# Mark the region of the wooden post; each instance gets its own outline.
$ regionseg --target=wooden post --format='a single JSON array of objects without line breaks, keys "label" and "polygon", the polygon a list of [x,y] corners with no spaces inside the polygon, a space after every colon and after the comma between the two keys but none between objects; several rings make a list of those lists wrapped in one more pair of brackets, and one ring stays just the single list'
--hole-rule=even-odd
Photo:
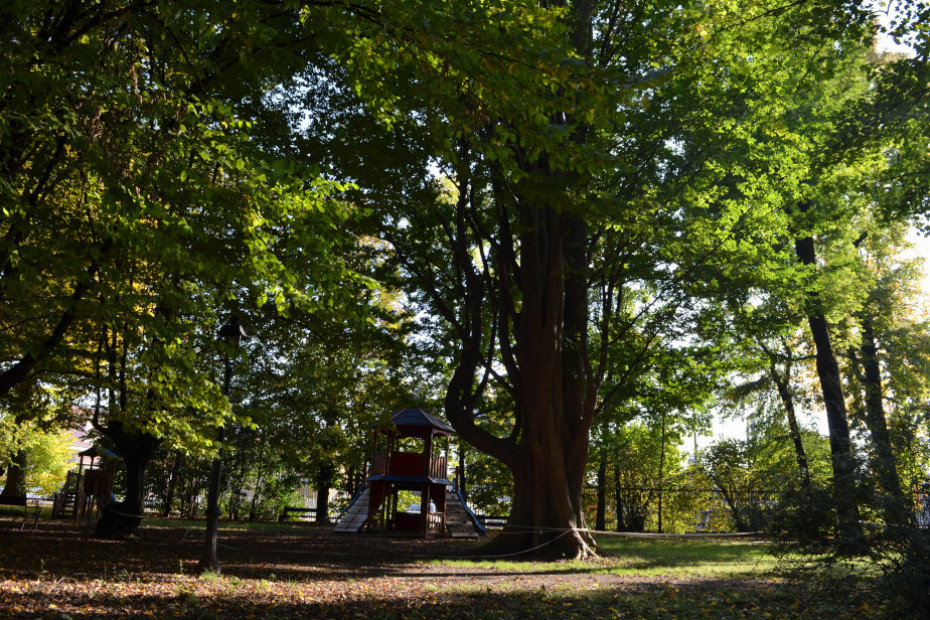
[{"label": "wooden post", "polygon": [[424,459],[424,476],[427,478],[423,484],[423,488],[421,500],[421,523],[420,527],[422,536],[426,537],[429,532],[430,500],[431,481],[430,477],[432,461],[432,439],[433,433],[431,428],[425,438]]},{"label": "wooden post", "polygon": [[428,477],[430,476],[430,472],[432,459],[432,432],[431,430],[425,439],[424,458],[424,470],[423,474]]},{"label": "wooden post", "polygon": [[430,502],[430,494],[431,484],[428,478],[423,484],[421,496],[421,515],[420,530],[421,536],[426,537],[429,531],[429,518],[430,512],[429,508]]}]

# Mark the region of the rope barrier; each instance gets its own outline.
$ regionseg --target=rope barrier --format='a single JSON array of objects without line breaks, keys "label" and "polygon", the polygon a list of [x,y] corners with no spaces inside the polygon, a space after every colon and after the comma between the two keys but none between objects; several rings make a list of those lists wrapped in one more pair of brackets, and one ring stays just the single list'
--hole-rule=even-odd
[{"label": "rope barrier", "polygon": [[104,513],[108,511],[119,516],[125,517],[134,518],[144,519],[146,515],[132,514],[124,513],[120,511],[110,508],[104,510]]},{"label": "rope barrier", "polygon": [[[584,528],[568,528],[537,526],[508,525],[497,535],[525,535],[529,533],[541,534],[545,532],[559,534],[546,541],[527,549],[504,554],[452,556],[436,556],[424,554],[404,555],[411,558],[425,557],[439,559],[501,559],[529,554],[552,544],[572,532],[583,533],[600,536],[614,536],[618,537],[663,539],[678,538],[705,538],[754,537],[761,534],[757,532],[729,533],[685,533],[679,534],[632,532],[614,532]],[[282,553],[324,555],[342,557],[350,557],[357,554],[318,550],[308,551],[290,549],[278,551]],[[123,517],[143,519],[144,515],[128,514],[111,508],[110,512]],[[218,541],[216,546],[233,551],[241,551],[241,548],[225,544]],[[177,545],[185,542],[192,528],[188,526]]]},{"label": "rope barrier", "polygon": [[492,559],[497,559],[509,557],[514,557],[527,554],[542,548],[552,543],[571,532],[576,531],[581,531],[574,528],[566,528],[561,534],[539,545],[528,549],[506,554],[474,556],[467,556],[467,558]]},{"label": "rope barrier", "polygon": [[[545,542],[531,548],[512,553],[493,555],[442,556],[436,556],[428,554],[404,554],[403,557],[418,558],[451,559],[496,559],[508,557],[514,557],[527,554],[542,548],[553,543],[562,537],[574,531],[582,531],[572,528],[567,528],[558,535]],[[300,550],[288,549],[276,551],[280,553],[299,554],[328,555],[342,557],[350,557],[358,555],[353,553],[336,552],[321,550]],[[236,551],[241,551],[240,548],[218,542],[217,545],[225,549]]]},{"label": "rope barrier", "polygon": [[601,536],[637,537],[646,538],[702,538],[725,537],[752,537],[762,535],[762,532],[734,532],[730,533],[722,532],[705,533],[701,532],[683,533],[630,532],[621,532],[602,530],[596,530],[588,528],[569,528],[538,526],[507,525],[498,535],[521,535],[527,532],[542,531],[556,532],[575,531]]}]

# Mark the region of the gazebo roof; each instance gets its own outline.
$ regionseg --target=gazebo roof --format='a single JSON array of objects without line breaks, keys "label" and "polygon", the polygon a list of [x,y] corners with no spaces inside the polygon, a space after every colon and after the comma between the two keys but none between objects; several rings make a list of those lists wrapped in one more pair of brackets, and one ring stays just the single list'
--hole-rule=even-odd
[{"label": "gazebo roof", "polygon": [[412,488],[417,489],[423,484],[424,480],[428,480],[431,484],[439,484],[452,487],[453,483],[444,478],[416,476],[412,476],[389,474],[376,474],[365,479],[365,482],[371,482],[384,481],[393,483],[410,485]]},{"label": "gazebo roof", "polygon": [[410,408],[400,410],[391,415],[391,422],[400,430],[405,427],[411,430],[429,428],[442,434],[447,435],[455,432],[452,427],[434,416],[418,408]]},{"label": "gazebo roof", "polygon": [[78,453],[79,457],[94,459],[100,457],[119,458],[117,454],[105,448],[99,448],[96,446],[91,446],[91,447]]}]

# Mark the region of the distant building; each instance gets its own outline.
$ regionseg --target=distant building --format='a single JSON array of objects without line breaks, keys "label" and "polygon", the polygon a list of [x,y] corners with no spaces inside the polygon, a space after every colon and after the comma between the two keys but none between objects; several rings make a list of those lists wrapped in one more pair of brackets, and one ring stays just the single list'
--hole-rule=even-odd
[{"label": "distant building", "polygon": [[82,429],[75,429],[71,431],[72,437],[71,446],[72,454],[68,462],[76,466],[79,461],[79,453],[80,453],[94,446],[93,440],[89,437],[89,433],[92,427],[89,425]]}]

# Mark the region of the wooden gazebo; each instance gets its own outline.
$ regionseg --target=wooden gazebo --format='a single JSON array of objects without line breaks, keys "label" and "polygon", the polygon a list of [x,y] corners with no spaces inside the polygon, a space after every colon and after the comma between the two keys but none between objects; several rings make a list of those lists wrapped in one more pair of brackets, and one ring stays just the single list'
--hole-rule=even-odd
[{"label": "wooden gazebo", "polygon": [[[448,437],[454,430],[448,425],[421,409],[403,409],[391,415],[391,425],[378,428],[374,435],[370,468],[366,482],[370,490],[369,513],[366,527],[370,530],[414,533],[423,536],[444,531],[445,521],[446,491],[451,484],[447,479],[447,452],[438,453],[436,437]],[[399,497],[404,490],[419,497],[419,511],[413,506],[399,504]],[[422,451],[405,451],[401,443],[408,438],[420,439]]]},{"label": "wooden gazebo", "polygon": [[437,438],[447,438],[455,432],[452,427],[421,409],[409,408],[392,413],[390,424],[378,427],[373,434],[371,458],[367,477],[354,498],[333,529],[338,532],[358,532],[362,531],[410,534],[423,536],[440,535],[447,531],[452,537],[475,537],[485,532],[476,515],[469,510],[461,494],[447,478],[448,441],[443,451]]},{"label": "wooden gazebo", "polygon": [[[66,481],[60,492],[55,494],[53,505],[53,517],[57,518],[70,516],[74,518],[88,516],[95,510],[99,511],[110,499],[113,487],[113,470],[118,459],[117,455],[110,451],[95,446],[78,453],[78,469],[67,473]],[[85,469],[85,458],[88,462]]]}]

